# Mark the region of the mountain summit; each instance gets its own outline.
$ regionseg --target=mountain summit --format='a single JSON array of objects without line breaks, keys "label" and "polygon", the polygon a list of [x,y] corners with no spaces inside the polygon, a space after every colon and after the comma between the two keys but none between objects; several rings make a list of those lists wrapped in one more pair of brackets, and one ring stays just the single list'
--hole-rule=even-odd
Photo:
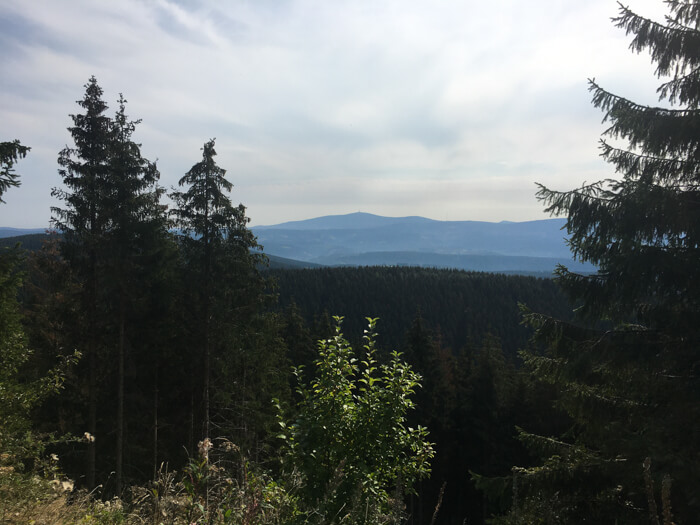
[{"label": "mountain summit", "polygon": [[287,222],[271,226],[257,226],[252,228],[256,230],[282,229],[287,230],[318,230],[341,229],[343,230],[352,229],[376,228],[396,224],[434,223],[439,221],[417,216],[403,217],[386,217],[363,212],[349,213],[351,214],[325,216],[303,220]]}]

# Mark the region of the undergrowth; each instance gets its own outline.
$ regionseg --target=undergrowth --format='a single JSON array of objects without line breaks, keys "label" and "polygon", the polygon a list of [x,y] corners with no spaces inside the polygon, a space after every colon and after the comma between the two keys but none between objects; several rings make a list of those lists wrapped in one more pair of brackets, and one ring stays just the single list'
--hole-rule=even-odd
[{"label": "undergrowth", "polygon": [[245,525],[271,525],[292,522],[297,513],[294,498],[268,475],[255,470],[241,457],[237,447],[229,441],[222,440],[214,446],[208,439],[200,444],[198,457],[192,459],[182,472],[169,471],[163,464],[155,480],[145,485],[131,487],[123,497],[104,501],[99,496],[98,490],[92,493],[75,489],[72,482],[61,478],[56,469],[39,475],[19,472],[11,467],[0,467],[0,525],[11,525],[196,525],[240,524]]}]

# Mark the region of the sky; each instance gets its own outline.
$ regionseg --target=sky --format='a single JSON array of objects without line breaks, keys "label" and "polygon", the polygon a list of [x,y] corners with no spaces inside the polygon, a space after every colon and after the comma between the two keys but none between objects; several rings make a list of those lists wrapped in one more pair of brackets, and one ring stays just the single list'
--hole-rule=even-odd
[{"label": "sky", "polygon": [[[6,192],[0,205],[0,227],[48,227],[53,206],[62,206],[50,193],[63,182],[57,171],[57,152],[73,142],[68,131],[89,77],[95,75],[113,115],[120,92],[127,100],[127,115],[141,121],[134,135],[145,157],[158,163],[161,184],[169,191],[201,156],[202,144],[215,137],[218,163],[234,186],[231,200],[245,204],[252,225],[267,225],[325,215],[365,212],[394,217],[417,215],[439,220],[525,221],[548,218],[535,196],[535,181],[562,191],[615,174],[599,157],[598,140],[604,128],[601,112],[591,106],[587,78],[594,78],[606,89],[645,104],[658,104],[656,76],[648,55],[634,55],[628,48],[630,39],[609,20],[619,12],[615,0],[267,0],[0,0],[0,141],[18,140],[33,149],[16,167],[23,184]],[[661,0],[629,0],[632,10],[661,21],[665,11]]]}]

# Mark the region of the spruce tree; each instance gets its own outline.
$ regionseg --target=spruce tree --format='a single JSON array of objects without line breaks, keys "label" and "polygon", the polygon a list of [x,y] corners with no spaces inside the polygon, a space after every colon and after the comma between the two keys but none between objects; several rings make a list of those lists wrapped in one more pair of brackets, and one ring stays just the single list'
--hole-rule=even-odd
[{"label": "spruce tree", "polygon": [[[83,327],[81,338],[87,361],[88,389],[88,432],[93,437],[88,444],[87,485],[92,488],[96,482],[96,454],[97,438],[103,444],[108,432],[101,433],[97,413],[101,393],[111,400],[116,398],[116,406],[101,412],[115,415],[117,425],[115,439],[115,492],[121,493],[123,474],[124,431],[124,363],[126,349],[138,335],[129,331],[137,321],[141,304],[149,286],[149,269],[153,264],[153,253],[157,251],[167,233],[165,210],[159,203],[162,191],[157,185],[159,174],[154,164],[141,157],[140,145],[133,142],[132,135],[139,121],[131,121],[126,117],[124,97],[120,97],[118,111],[113,119],[106,115],[107,106],[102,99],[102,90],[93,76],[86,85],[85,97],[77,103],[85,110],[84,114],[70,115],[75,126],[69,128],[75,147],[65,147],[59,154],[60,174],[66,189],[53,189],[53,195],[65,202],[65,208],[52,207],[54,225],[63,233],[61,252],[81,286],[79,316],[75,321]],[[100,381],[100,368],[109,370],[109,376],[116,378],[116,392],[106,393]],[[139,339],[147,339],[142,332]]]},{"label": "spruce tree", "polygon": [[[213,139],[203,145],[202,160],[194,165],[179,181],[179,185],[185,187],[186,191],[174,191],[171,195],[177,206],[171,212],[175,226],[181,231],[180,244],[184,260],[184,269],[191,287],[192,303],[188,305],[189,332],[194,337],[191,343],[200,349],[201,362],[194,365],[193,370],[201,369],[201,384],[193,386],[191,408],[191,448],[198,439],[211,437],[211,402],[212,358],[223,347],[229,344],[231,335],[228,330],[236,321],[234,312],[237,305],[230,303],[237,287],[244,287],[256,277],[255,256],[250,253],[257,245],[255,238],[247,227],[248,219],[243,205],[233,206],[228,195],[234,185],[225,178],[226,170],[216,164],[215,140]],[[259,289],[248,294],[257,300]]]},{"label": "spruce tree", "polygon": [[162,252],[167,230],[165,207],[159,203],[163,190],[157,184],[159,173],[155,164],[142,157],[139,144],[133,141],[132,136],[139,122],[129,120],[125,111],[126,100],[120,95],[119,108],[112,122],[113,138],[109,153],[110,176],[107,181],[108,189],[105,201],[105,211],[111,218],[105,241],[108,253],[105,263],[105,288],[111,322],[116,324],[115,328],[117,367],[116,447],[115,452],[115,493],[121,494],[123,475],[123,465],[125,434],[125,362],[127,349],[149,338],[143,332],[143,325],[140,334],[133,330],[144,312],[141,305],[149,287],[153,285],[158,264],[166,262],[154,260],[154,255]]},{"label": "spruce tree", "polygon": [[700,470],[700,355],[698,351],[700,307],[700,35],[700,5],[688,0],[671,0],[665,23],[649,20],[621,5],[615,24],[633,36],[632,51],[648,51],[663,81],[658,91],[663,106],[647,107],[608,91],[592,79],[590,86],[594,105],[602,110],[608,126],[601,142],[602,157],[613,166],[619,176],[562,193],[540,185],[538,195],[553,215],[565,215],[572,251],[580,260],[593,262],[599,270],[593,275],[579,275],[559,267],[558,282],[579,306],[579,318],[589,324],[570,324],[528,312],[525,317],[537,330],[536,338],[547,345],[547,351],[524,353],[525,360],[537,376],[560,387],[560,402],[572,419],[570,431],[557,440],[523,433],[522,440],[548,458],[541,467],[515,470],[517,487],[512,518],[523,519],[528,516],[555,523],[579,523],[585,520],[610,523],[659,523],[658,508],[664,508],[664,523],[670,523],[672,512],[680,523],[692,523],[700,513],[700,501],[697,497],[697,474]]},{"label": "spruce tree", "polygon": [[74,273],[82,283],[81,304],[80,312],[84,317],[78,321],[83,327],[84,353],[88,369],[88,434],[93,437],[88,442],[87,450],[86,481],[89,488],[96,486],[96,442],[94,438],[97,432],[97,380],[98,354],[101,336],[98,293],[101,285],[100,265],[103,258],[103,242],[108,222],[103,205],[106,194],[106,183],[109,173],[109,151],[113,136],[110,119],[105,113],[108,108],[102,98],[103,92],[93,75],[85,86],[85,97],[77,102],[86,113],[71,115],[73,126],[68,128],[74,142],[74,147],[66,146],[59,154],[59,173],[66,188],[53,188],[52,195],[65,202],[66,208],[52,207],[52,220],[55,227],[63,233],[62,254],[70,263]]}]

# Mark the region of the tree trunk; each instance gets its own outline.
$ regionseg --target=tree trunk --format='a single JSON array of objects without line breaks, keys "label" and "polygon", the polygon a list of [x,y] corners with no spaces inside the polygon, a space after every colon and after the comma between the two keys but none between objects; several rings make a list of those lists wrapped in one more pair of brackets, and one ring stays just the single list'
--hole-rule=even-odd
[{"label": "tree trunk", "polygon": [[153,481],[156,481],[158,470],[158,429],[159,422],[158,417],[159,395],[159,390],[158,386],[159,378],[159,362],[157,354],[156,359],[154,375],[154,385],[153,408],[153,429],[154,427],[153,436]]},{"label": "tree trunk", "polygon": [[195,393],[195,384],[199,381],[191,380],[190,399],[190,411],[189,432],[189,453],[191,458],[194,454],[195,446],[194,440],[195,426],[195,403],[194,399]]},{"label": "tree trunk", "polygon": [[125,307],[123,299],[120,304],[119,325],[118,359],[117,382],[118,380],[117,394],[116,437],[115,493],[120,498],[122,493],[123,469],[124,431],[124,364],[125,342]]},{"label": "tree trunk", "polygon": [[209,196],[208,191],[209,185],[207,180],[207,189],[205,214],[204,246],[204,315],[205,319],[204,348],[204,434],[203,439],[209,437],[210,427],[210,321],[210,283],[211,261],[211,239],[209,233]]},{"label": "tree trunk", "polygon": [[[87,448],[87,469],[86,478],[88,489],[93,490],[96,485],[96,467],[97,387],[97,294],[97,257],[93,246],[90,253],[90,270],[88,276],[89,295],[88,300],[88,368],[88,430],[89,434]],[[91,229],[94,230],[95,219],[93,210],[91,221]]]},{"label": "tree trunk", "polygon": [[87,446],[87,466],[86,481],[89,490],[95,489],[96,483],[96,416],[97,412],[96,371],[96,345],[92,333],[88,349],[89,382],[88,385],[88,432],[89,434]]}]

